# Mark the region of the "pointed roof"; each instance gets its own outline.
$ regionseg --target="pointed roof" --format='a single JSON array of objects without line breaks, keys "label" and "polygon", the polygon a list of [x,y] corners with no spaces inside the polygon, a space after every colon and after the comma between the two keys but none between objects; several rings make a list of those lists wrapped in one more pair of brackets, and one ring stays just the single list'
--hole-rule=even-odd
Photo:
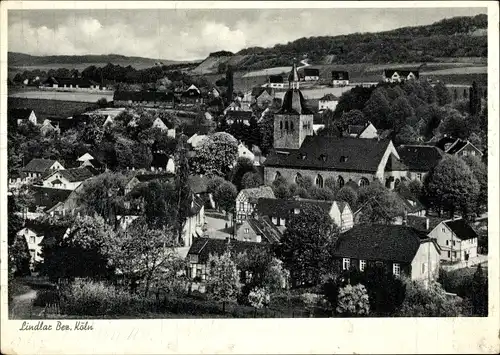
[{"label": "pointed roof", "polygon": [[394,154],[391,153],[386,165],[386,170],[389,171],[404,171],[408,170],[408,167],[398,159],[397,158]]},{"label": "pointed roof", "polygon": [[87,161],[92,160],[95,158],[88,153],[85,153],[85,154],[78,158],[77,161],[83,162]]},{"label": "pointed roof", "polygon": [[291,82],[297,82],[299,81],[299,77],[295,62],[293,64],[292,69],[288,77],[288,81]]}]

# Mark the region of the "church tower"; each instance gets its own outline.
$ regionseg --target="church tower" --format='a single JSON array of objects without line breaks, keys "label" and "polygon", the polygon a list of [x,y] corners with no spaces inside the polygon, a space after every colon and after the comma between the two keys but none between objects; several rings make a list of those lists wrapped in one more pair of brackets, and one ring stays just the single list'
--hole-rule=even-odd
[{"label": "church tower", "polygon": [[295,62],[288,77],[289,87],[283,98],[282,108],[275,114],[274,121],[274,149],[299,149],[306,136],[313,136],[313,114],[305,105],[305,100],[299,88],[299,77]]}]

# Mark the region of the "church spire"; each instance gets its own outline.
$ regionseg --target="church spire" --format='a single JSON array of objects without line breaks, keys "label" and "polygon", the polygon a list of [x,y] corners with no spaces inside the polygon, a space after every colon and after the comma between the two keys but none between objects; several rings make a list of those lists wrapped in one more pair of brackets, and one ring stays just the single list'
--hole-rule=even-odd
[{"label": "church spire", "polygon": [[291,72],[290,73],[288,77],[289,84],[289,88],[292,89],[299,89],[299,77],[295,62],[296,61],[294,61]]}]

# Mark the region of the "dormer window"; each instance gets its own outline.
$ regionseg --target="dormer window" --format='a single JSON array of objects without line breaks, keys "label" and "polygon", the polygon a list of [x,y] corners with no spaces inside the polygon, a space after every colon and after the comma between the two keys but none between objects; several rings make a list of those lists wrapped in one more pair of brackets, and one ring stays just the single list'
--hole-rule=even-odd
[{"label": "dormer window", "polygon": [[321,154],[319,157],[320,160],[322,161],[326,161],[327,157],[326,154]]},{"label": "dormer window", "polygon": [[344,163],[342,162],[347,162],[348,158],[345,156],[341,156],[340,158],[340,162],[341,162]]}]

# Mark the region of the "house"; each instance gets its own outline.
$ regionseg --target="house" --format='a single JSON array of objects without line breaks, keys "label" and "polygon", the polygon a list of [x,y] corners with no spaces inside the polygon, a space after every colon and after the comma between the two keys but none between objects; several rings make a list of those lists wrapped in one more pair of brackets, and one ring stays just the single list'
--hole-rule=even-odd
[{"label": "house", "polygon": [[342,201],[329,201],[305,199],[297,198],[288,200],[271,198],[259,198],[255,210],[255,214],[261,216],[270,218],[272,224],[278,227],[283,227],[279,230],[284,230],[288,219],[293,215],[298,214],[305,208],[309,206],[316,206],[320,208],[331,217],[334,223],[339,227],[342,232],[352,228],[354,219],[353,212],[348,204]]},{"label": "house", "polygon": [[271,245],[267,243],[260,243],[240,241],[233,239],[216,239],[203,237],[193,239],[193,242],[187,254],[187,259],[189,264],[187,274],[189,278],[197,278],[201,281],[207,280],[209,273],[209,265],[208,263],[211,255],[220,256],[229,248],[234,255],[242,254],[254,250],[268,251]]},{"label": "house", "polygon": [[215,87],[214,87],[210,90],[210,94],[213,98],[217,98],[220,97],[221,93],[219,89]]},{"label": "house", "polygon": [[339,99],[339,98],[332,94],[327,94],[318,100],[318,110],[321,110],[319,111],[330,109],[328,110],[334,111],[338,103]]},{"label": "house", "polygon": [[246,158],[254,162],[255,158],[255,156],[252,151],[250,151],[241,141],[238,146],[238,158]]},{"label": "house", "polygon": [[284,80],[282,75],[270,75],[269,78],[267,86],[271,88],[275,88],[280,89],[284,88]]},{"label": "house", "polygon": [[445,149],[445,153],[462,157],[469,155],[481,157],[483,153],[480,149],[473,145],[470,141],[466,140],[457,139]]},{"label": "house", "polygon": [[335,87],[343,87],[349,85],[349,73],[346,71],[332,71],[332,85]]},{"label": "house", "polygon": [[156,107],[174,108],[176,101],[174,94],[170,92],[148,91],[115,91],[113,97],[113,102],[115,106],[120,106],[124,107],[133,106]]},{"label": "house", "polygon": [[97,170],[102,170],[103,166],[103,164],[88,153],[85,153],[77,159],[77,162],[79,162],[81,168],[86,167],[90,167]]},{"label": "house", "polygon": [[17,236],[23,236],[26,240],[31,258],[30,265],[31,270],[34,270],[36,264],[43,261],[43,257],[41,254],[44,239],[49,238],[57,239],[62,238],[68,232],[68,228],[59,226],[44,224],[32,221],[28,221],[25,226],[21,230],[17,232]]},{"label": "house", "polygon": [[226,122],[230,125],[234,123],[234,122],[238,122],[242,123],[247,126],[248,126],[250,121],[253,116],[253,112],[251,111],[234,110],[232,111],[228,111],[226,115]]},{"label": "house", "polygon": [[190,247],[193,243],[193,238],[199,237],[203,237],[203,233],[202,229],[205,223],[205,214],[204,201],[199,196],[193,195],[189,212],[186,218],[182,233],[180,242],[182,247]]},{"label": "house", "polygon": [[394,69],[385,69],[383,75],[383,79],[385,82],[389,82],[393,83],[398,82],[402,82],[408,80],[418,80],[419,78],[419,71],[416,69],[412,70]]},{"label": "house", "polygon": [[443,151],[434,146],[424,145],[402,145],[396,148],[402,163],[407,166],[408,173],[408,177],[412,180],[416,179],[422,181],[429,171],[438,164],[444,155]]},{"label": "house", "polygon": [[275,198],[274,192],[271,187],[267,186],[263,186],[255,188],[242,189],[238,194],[236,198],[236,222],[240,223],[253,213],[254,210],[259,198]]},{"label": "house", "polygon": [[64,91],[90,91],[101,90],[101,86],[96,82],[92,80],[85,78],[63,78],[49,77],[44,81],[40,87],[40,89],[55,89],[59,90],[64,89]]},{"label": "house", "polygon": [[401,201],[404,207],[405,211],[405,217],[412,216],[424,217],[428,213],[424,205],[419,199],[409,192],[405,191],[400,191],[396,194]]},{"label": "house", "polygon": [[403,275],[408,277],[412,280],[418,280],[426,282],[437,279],[440,262],[440,249],[435,239],[431,238],[424,232],[410,227],[399,225],[382,225],[360,224],[340,235],[333,253],[336,260],[336,266],[338,270],[348,270],[352,268],[362,271],[368,266],[383,266],[389,272],[398,277]]},{"label": "house", "polygon": [[187,143],[190,144],[193,149],[194,149],[198,148],[207,137],[207,135],[199,135],[196,133],[195,132],[187,141]]},{"label": "house", "polygon": [[34,185],[30,188],[33,193],[35,209],[36,216],[46,214],[54,216],[54,215],[65,214],[65,211],[59,211],[58,207],[66,201],[71,194],[72,190],[64,189],[56,189],[48,187]]},{"label": "house", "polygon": [[319,73],[320,75],[319,69],[311,68],[304,68],[304,81],[318,81],[319,79]]},{"label": "house", "polygon": [[244,221],[237,229],[235,236],[236,240],[241,241],[253,242],[260,243],[277,243],[281,240],[282,235],[281,231],[275,226],[267,216],[262,217],[257,215],[250,217]]},{"label": "house", "polygon": [[58,132],[59,134],[60,130],[60,129],[52,124],[50,120],[49,119],[45,119],[40,128],[40,131],[43,136],[45,136],[51,133]]},{"label": "house", "polygon": [[454,262],[457,261],[465,261],[478,256],[478,235],[474,229],[463,219],[455,219],[453,220],[447,220],[443,221],[430,231],[429,236],[436,239],[441,249],[441,259]]},{"label": "house", "polygon": [[252,89],[251,97],[252,95],[252,103],[256,103],[254,104],[259,108],[263,108],[267,107],[272,104],[272,103],[274,99],[274,89],[271,87],[256,87]]},{"label": "house", "polygon": [[71,190],[75,190],[82,182],[94,176],[97,172],[92,168],[87,166],[85,167],[73,168],[69,169],[59,170],[53,172],[44,178],[42,183],[44,187],[59,189]]},{"label": "house", "polygon": [[369,121],[362,125],[348,125],[347,134],[348,136],[357,138],[368,139],[372,139],[379,138],[378,132],[374,125],[370,122]]},{"label": "house", "polygon": [[37,118],[34,111],[32,109],[22,108],[13,108],[8,110],[8,120],[9,124],[14,123],[18,125],[25,124],[23,123],[30,122],[35,125],[37,124]]},{"label": "house", "polygon": [[229,111],[241,110],[241,104],[239,101],[235,100],[236,101],[232,101],[223,111],[223,113],[225,116],[228,112]]},{"label": "house", "polygon": [[154,180],[163,181],[173,181],[174,176],[172,174],[162,173],[137,173],[129,178],[128,182],[126,183],[125,188],[124,194],[127,195],[138,185],[142,183],[147,183]]},{"label": "house", "polygon": [[183,103],[190,105],[198,104],[202,104],[203,102],[203,98],[200,90],[193,84],[181,94],[181,99]]},{"label": "house", "polygon": [[50,173],[56,171],[64,170],[64,167],[58,161],[49,159],[45,159],[35,158],[30,161],[26,166],[22,168],[22,172],[23,172],[27,181],[30,181],[34,179],[41,178]]},{"label": "house", "polygon": [[160,173],[158,174],[165,173],[169,173],[173,174],[175,171],[175,163],[173,157],[166,154],[162,152],[152,152],[152,159],[150,167],[151,172]]},{"label": "house", "polygon": [[258,166],[262,166],[260,165],[263,164],[266,159],[263,155],[261,150],[257,145],[253,145],[251,150],[254,156],[254,165]]}]

